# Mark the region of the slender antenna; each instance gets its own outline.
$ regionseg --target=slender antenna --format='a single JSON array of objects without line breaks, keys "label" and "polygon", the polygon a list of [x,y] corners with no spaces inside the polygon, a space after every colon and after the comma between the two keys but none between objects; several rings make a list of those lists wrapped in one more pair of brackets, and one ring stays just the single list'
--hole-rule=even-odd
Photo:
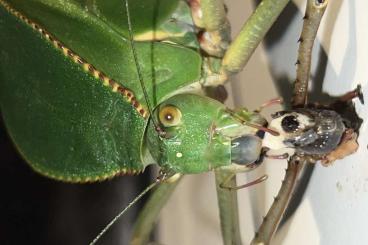
[{"label": "slender antenna", "polygon": [[105,227],[94,239],[89,245],[95,245],[97,242],[110,228],[126,211],[138,201],[148,192],[157,185],[160,181],[158,178],[155,182],[151,184],[144,190],[131,202],[116,216],[108,223]]},{"label": "slender antenna", "polygon": [[151,116],[152,120],[153,123],[157,132],[161,135],[165,135],[165,132],[158,125],[153,115],[150,103],[148,94],[145,87],[143,80],[143,78],[137,56],[136,50],[135,48],[133,35],[132,31],[132,27],[129,9],[129,5],[128,0],[124,0],[125,2],[125,6],[127,14],[128,29],[129,37],[129,41],[132,51],[133,56],[137,71],[138,77],[147,106],[147,108]]}]

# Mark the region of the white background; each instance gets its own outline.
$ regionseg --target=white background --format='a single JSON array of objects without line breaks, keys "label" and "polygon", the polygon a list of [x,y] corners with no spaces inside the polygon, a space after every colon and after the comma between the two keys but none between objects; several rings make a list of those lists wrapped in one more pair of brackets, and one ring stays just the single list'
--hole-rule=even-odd
[{"label": "white background", "polygon": [[[360,148],[357,153],[337,162],[331,167],[316,166],[301,204],[294,215],[275,237],[272,244],[321,244],[326,245],[349,244],[368,244],[368,176],[367,123],[363,122],[359,140]],[[320,43],[328,55],[328,59],[324,81],[323,90],[333,95],[340,95],[356,87],[359,82],[362,86],[364,95],[368,101],[367,87],[368,77],[368,2],[364,0],[331,0],[320,29],[314,52],[312,74],[314,74],[317,64]],[[187,176],[178,188],[162,212],[160,230],[160,240],[163,244],[170,245],[222,244],[220,231],[213,173]],[[296,41],[300,33],[306,0],[293,1],[300,9],[281,41],[266,53],[262,44],[257,50],[246,68],[231,85],[230,90],[234,91],[233,98],[228,101],[229,105],[238,107],[243,106],[253,109],[269,99],[278,96],[273,81],[273,77],[286,76],[291,82],[295,77],[295,63],[297,48]],[[238,176],[239,182],[243,183],[260,176],[264,171],[270,175],[267,182],[248,189],[239,191],[239,200],[241,227],[243,243],[249,244],[255,230],[261,222],[280,186],[286,165],[285,161],[267,161],[262,168],[247,174]],[[250,1],[228,1],[229,16],[233,25],[233,34],[239,30],[241,24],[249,15],[251,7]],[[367,107],[357,103],[357,111],[362,118],[368,119]]]}]

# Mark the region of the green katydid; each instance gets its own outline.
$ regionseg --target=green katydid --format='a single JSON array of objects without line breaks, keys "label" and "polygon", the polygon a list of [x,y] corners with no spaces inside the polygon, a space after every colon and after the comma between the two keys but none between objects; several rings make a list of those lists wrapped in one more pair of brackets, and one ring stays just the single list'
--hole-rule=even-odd
[{"label": "green katydid", "polygon": [[[256,168],[262,149],[262,139],[255,134],[267,123],[258,113],[242,110],[232,111],[219,102],[193,93],[203,78],[201,67],[203,61],[198,51],[194,34],[186,28],[170,21],[170,16],[177,11],[184,15],[189,15],[189,10],[180,1],[165,1],[159,9],[144,8],[143,2],[135,1],[130,8],[137,12],[146,11],[154,20],[148,18],[133,28],[135,39],[142,42],[135,42],[141,72],[138,72],[128,37],[129,32],[121,1],[64,1],[36,0],[26,2],[13,0],[1,2],[1,32],[9,34],[1,40],[5,50],[2,54],[1,68],[10,71],[2,76],[1,109],[9,131],[20,152],[35,170],[49,177],[70,182],[87,182],[96,181],[127,173],[140,173],[148,164],[157,163],[166,175],[199,173],[215,169],[224,171],[226,180],[229,174]],[[248,48],[248,56],[240,46],[247,42],[238,38],[225,54],[217,79],[209,79],[211,84],[219,83],[231,73],[236,72],[244,66],[256,44]],[[262,37],[288,1],[282,1],[276,4],[265,0],[264,5],[260,6],[258,14],[263,15],[268,11],[268,18],[258,23],[264,25],[258,39]],[[142,73],[146,96],[138,82]],[[39,67],[33,67],[34,60],[41,62]],[[133,16],[133,20],[139,21],[138,15]],[[91,41],[89,45],[85,45],[86,41]]]}]

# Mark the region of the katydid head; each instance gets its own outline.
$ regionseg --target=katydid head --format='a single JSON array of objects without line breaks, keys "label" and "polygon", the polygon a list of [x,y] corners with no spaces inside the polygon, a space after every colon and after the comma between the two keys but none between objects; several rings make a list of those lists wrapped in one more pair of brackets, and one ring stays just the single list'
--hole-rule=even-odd
[{"label": "katydid head", "polygon": [[244,122],[251,122],[258,125],[263,125],[267,122],[257,114],[244,111],[231,112],[222,104],[209,98],[191,94],[180,94],[172,97],[163,102],[155,108],[152,115],[158,123],[160,128],[166,133],[162,136],[158,135],[151,117],[147,126],[145,137],[145,144],[153,158],[161,167],[167,171],[181,173],[197,173],[211,170],[220,167],[243,169],[253,168],[261,153],[262,139],[256,135],[258,129],[245,125]]}]

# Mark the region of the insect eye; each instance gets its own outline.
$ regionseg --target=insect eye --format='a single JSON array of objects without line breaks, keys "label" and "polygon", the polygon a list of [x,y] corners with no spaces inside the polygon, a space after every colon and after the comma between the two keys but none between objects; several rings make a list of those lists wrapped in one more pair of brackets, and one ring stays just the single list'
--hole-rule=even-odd
[{"label": "insect eye", "polygon": [[320,7],[327,3],[328,0],[315,0],[315,5],[318,7]]},{"label": "insect eye", "polygon": [[291,115],[283,118],[281,124],[283,130],[288,133],[293,132],[295,132],[299,127],[299,123],[296,117],[292,115]]},{"label": "insect eye", "polygon": [[163,126],[168,127],[177,126],[181,121],[181,115],[182,117],[180,110],[176,107],[171,105],[167,105],[160,110],[159,115],[159,119]]}]

